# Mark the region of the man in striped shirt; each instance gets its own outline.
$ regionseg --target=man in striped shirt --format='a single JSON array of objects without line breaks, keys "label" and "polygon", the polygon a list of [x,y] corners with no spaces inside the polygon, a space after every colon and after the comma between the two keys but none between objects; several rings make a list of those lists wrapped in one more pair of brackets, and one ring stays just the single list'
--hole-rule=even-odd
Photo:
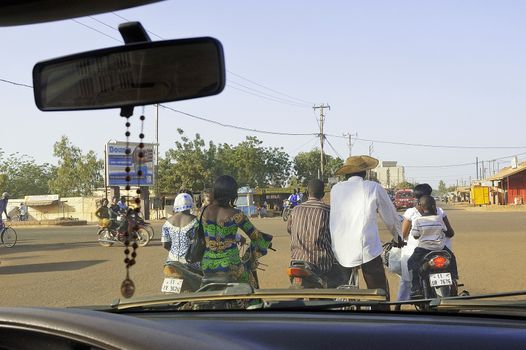
[{"label": "man in striped shirt", "polygon": [[324,185],[323,181],[315,179],[310,181],[308,187],[309,199],[293,209],[288,220],[288,231],[291,236],[291,259],[306,261],[312,265],[316,274],[326,281],[329,288],[339,286],[340,278],[331,278],[331,272],[337,271],[335,258],[332,251],[329,227],[330,207],[322,201],[324,194]]}]

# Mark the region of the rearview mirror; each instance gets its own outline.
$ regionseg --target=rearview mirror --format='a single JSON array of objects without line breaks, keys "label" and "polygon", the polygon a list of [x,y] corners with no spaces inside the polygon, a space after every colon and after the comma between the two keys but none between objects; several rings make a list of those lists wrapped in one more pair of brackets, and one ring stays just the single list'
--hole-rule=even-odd
[{"label": "rearview mirror", "polygon": [[203,97],[218,94],[225,88],[225,67],[222,46],[218,40],[208,37],[198,38],[132,44],[81,53],[41,62],[36,64],[33,70],[33,81],[35,101],[38,108],[44,111],[79,110],[114,108],[144,105]]}]

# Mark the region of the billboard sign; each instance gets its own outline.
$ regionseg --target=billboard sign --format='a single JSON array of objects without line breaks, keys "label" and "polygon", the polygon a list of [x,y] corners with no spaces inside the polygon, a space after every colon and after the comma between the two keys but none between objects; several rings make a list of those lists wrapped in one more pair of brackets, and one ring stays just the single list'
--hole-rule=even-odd
[{"label": "billboard sign", "polygon": [[[106,144],[106,166],[108,186],[127,186],[126,177],[126,167],[130,166],[130,174],[131,179],[130,186],[138,186],[139,182],[141,186],[154,186],[154,172],[155,144],[151,144],[145,143],[143,150],[143,158],[139,168],[139,151],[140,153],[139,143],[128,143],[131,150],[130,156],[126,155],[126,142],[120,141]],[[138,170],[142,170],[142,175],[140,179],[137,177]]]}]

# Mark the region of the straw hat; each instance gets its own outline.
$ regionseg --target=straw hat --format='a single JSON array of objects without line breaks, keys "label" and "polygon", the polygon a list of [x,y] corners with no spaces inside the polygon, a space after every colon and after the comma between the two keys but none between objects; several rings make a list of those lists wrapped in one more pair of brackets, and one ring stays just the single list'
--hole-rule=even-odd
[{"label": "straw hat", "polygon": [[380,161],[370,156],[362,155],[360,156],[352,156],[347,158],[343,166],[334,173],[337,175],[342,175],[362,172],[365,171],[376,168]]}]

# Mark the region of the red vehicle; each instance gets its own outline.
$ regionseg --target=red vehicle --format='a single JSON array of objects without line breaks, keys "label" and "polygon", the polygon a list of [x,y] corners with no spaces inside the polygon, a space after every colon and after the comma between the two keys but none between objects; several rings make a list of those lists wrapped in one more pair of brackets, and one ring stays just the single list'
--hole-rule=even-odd
[{"label": "red vehicle", "polygon": [[415,202],[416,198],[414,197],[413,190],[409,189],[402,189],[404,190],[400,190],[396,191],[394,200],[394,204],[397,210],[405,209],[413,207]]}]

